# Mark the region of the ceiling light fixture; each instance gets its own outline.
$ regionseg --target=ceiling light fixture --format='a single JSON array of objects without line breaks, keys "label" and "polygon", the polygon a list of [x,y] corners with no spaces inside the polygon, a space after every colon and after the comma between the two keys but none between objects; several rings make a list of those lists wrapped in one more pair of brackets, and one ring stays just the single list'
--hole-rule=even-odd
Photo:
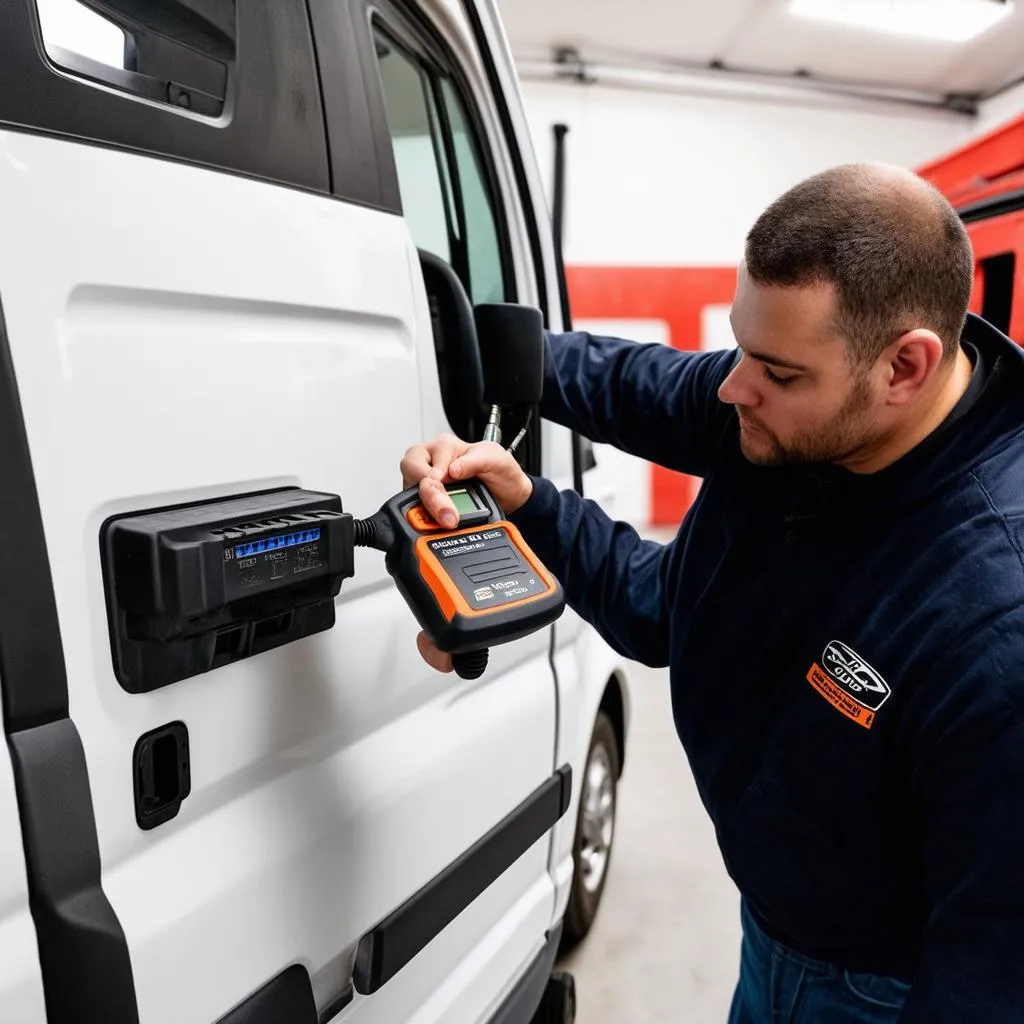
[{"label": "ceiling light fixture", "polygon": [[1015,0],[789,0],[789,9],[795,15],[884,33],[945,42],[965,42],[990,29],[1012,13]]}]

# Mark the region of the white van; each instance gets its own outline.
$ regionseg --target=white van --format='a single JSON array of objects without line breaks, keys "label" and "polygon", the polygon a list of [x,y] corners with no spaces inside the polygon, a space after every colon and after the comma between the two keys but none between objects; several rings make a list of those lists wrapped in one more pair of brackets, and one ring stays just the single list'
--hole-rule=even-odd
[{"label": "white van", "polygon": [[[407,446],[446,430],[466,431],[474,413],[453,347],[453,301],[509,301],[541,308],[550,327],[560,328],[556,255],[511,61],[493,0],[2,0],[0,35],[0,683],[8,756],[0,757],[0,1019],[6,1024],[317,1024],[328,1022],[511,1024],[573,1013],[548,982],[560,942],[580,938],[590,923],[605,879],[629,711],[624,663],[568,610],[552,627],[492,650],[489,670],[476,682],[434,673],[417,656],[417,625],[375,550],[358,550],[352,578],[302,611],[253,605],[249,621],[188,617],[189,636],[157,635],[129,611],[133,571],[160,572],[186,611],[185,590],[209,568],[134,549],[120,563],[110,526],[169,509],[186,519],[221,508],[322,510],[368,516],[401,487],[397,463]],[[574,438],[546,422],[520,448],[527,466],[571,487]]]}]

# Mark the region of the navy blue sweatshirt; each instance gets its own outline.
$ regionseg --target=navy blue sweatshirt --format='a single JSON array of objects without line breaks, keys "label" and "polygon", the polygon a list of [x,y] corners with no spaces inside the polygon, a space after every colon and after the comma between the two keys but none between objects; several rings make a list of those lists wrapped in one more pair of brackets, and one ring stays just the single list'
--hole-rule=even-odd
[{"label": "navy blue sweatshirt", "polygon": [[595,439],[704,480],[697,499],[671,544],[647,542],[593,504],[538,478],[528,503],[511,518],[565,587],[571,605],[622,654],[650,665],[669,666],[674,720],[730,874],[764,932],[797,951],[844,968],[901,977],[913,984],[900,1024],[1024,1023],[1024,353],[993,328],[971,316],[964,333],[976,364],[969,389],[946,423],[893,466],[859,476],[835,466],[761,467],[742,457],[736,413],[716,398],[735,352],[692,353],[577,333],[547,337],[543,415]]}]

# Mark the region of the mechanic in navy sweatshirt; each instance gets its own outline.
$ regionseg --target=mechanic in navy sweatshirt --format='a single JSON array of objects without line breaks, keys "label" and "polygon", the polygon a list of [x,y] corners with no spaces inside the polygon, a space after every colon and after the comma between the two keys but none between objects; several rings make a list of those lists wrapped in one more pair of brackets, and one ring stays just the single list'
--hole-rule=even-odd
[{"label": "mechanic in navy sweatshirt", "polygon": [[[500,447],[445,438],[409,450],[401,466],[439,522],[453,512],[440,481],[480,475],[566,589],[571,605],[625,655],[670,670],[674,721],[742,903],[744,940],[733,1024],[1023,1024],[1024,1008],[1024,352],[967,311],[973,266],[968,238],[949,204],[921,180],[890,167],[847,165],[806,180],[772,203],[749,233],[731,316],[739,351],[693,353],[576,333],[547,338],[543,414],[594,439],[703,479],[699,495],[672,544],[654,544],[576,495],[527,476]],[[438,668],[448,668],[444,656],[421,637],[421,653]]]}]

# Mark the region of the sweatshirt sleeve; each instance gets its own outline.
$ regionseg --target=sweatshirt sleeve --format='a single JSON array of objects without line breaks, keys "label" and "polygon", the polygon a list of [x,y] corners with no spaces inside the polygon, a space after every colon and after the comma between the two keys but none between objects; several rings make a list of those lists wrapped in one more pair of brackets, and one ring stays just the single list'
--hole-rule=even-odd
[{"label": "sweatshirt sleeve", "polygon": [[669,664],[669,636],[665,581],[672,546],[643,540],[629,525],[611,520],[594,502],[583,499],[573,491],[560,492],[549,480],[534,477],[534,492],[526,504],[508,519],[519,528],[528,544],[565,588],[568,604],[597,629],[612,647],[624,656],[658,668]]},{"label": "sweatshirt sleeve", "polygon": [[1016,610],[983,631],[936,672],[914,700],[919,705],[904,719],[922,722],[907,739],[914,759],[910,791],[924,839],[924,882],[929,910],[921,965],[899,1024],[983,1024],[1024,1020],[1024,760],[1024,690],[1021,679],[1021,639],[1024,635],[1024,612]]},{"label": "sweatshirt sleeve", "polygon": [[703,476],[716,445],[732,411],[717,398],[717,390],[732,368],[736,355],[735,351],[683,352],[661,344],[646,344],[578,332],[546,335],[544,381],[541,415],[598,442],[608,443],[637,456],[689,474]]}]

